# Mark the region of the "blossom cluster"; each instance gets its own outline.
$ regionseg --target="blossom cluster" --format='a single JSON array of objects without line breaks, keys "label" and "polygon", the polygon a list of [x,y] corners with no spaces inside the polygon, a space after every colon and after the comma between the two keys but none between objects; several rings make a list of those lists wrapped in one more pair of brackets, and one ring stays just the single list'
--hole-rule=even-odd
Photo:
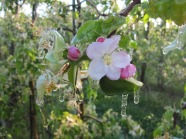
[{"label": "blossom cluster", "polygon": [[90,76],[93,80],[99,80],[103,77],[106,76],[111,80],[117,80],[120,78],[124,78],[124,79],[132,77],[135,73],[136,71],[136,67],[132,64],[130,63],[132,59],[131,58],[129,54],[122,50],[120,50],[118,45],[121,37],[119,36],[121,35],[115,35],[110,38],[107,38],[99,37],[96,41],[89,45],[86,51],[87,56],[92,60],[90,63],[88,70],[88,72]]},{"label": "blossom cluster", "polygon": [[[120,49],[118,45],[121,37],[120,35],[115,35],[110,38],[99,37],[96,41],[89,44],[86,50],[86,54],[91,61],[89,65],[88,71],[88,75],[94,80],[99,80],[103,77],[106,76],[111,80],[117,80],[121,78],[124,79],[129,78],[135,75],[136,69],[135,65],[131,64],[131,56],[126,52]],[[58,89],[62,86],[58,84],[57,85],[58,80],[56,76],[49,70],[47,70],[46,73],[42,74],[38,79],[36,85],[36,87],[40,95],[38,95],[38,100],[42,100],[45,91],[48,94],[53,91]],[[73,46],[71,46],[67,48],[67,53],[66,57],[69,61],[73,62],[79,60],[79,59],[82,55],[80,51],[77,47]],[[52,52],[52,50],[48,48],[48,51]]]}]

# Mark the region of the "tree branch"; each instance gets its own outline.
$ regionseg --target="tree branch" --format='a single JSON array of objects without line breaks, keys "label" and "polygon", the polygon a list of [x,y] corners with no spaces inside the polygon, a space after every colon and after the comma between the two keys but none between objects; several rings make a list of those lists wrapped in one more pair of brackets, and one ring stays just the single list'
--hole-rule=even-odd
[{"label": "tree branch", "polygon": [[124,17],[128,16],[129,12],[134,8],[134,6],[141,3],[141,0],[133,0],[133,2],[129,4],[126,8],[121,11],[120,14],[122,16],[126,16]]},{"label": "tree branch", "polygon": [[63,27],[61,28],[65,31],[68,31],[72,33],[73,33],[73,30],[67,27]]}]

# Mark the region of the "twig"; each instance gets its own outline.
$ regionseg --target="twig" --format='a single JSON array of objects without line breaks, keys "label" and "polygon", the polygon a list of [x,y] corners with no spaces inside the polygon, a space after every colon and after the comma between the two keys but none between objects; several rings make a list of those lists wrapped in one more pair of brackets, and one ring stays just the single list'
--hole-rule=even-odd
[{"label": "twig", "polygon": [[[128,16],[128,14],[134,7],[136,5],[141,3],[141,0],[132,0],[134,1],[130,3],[125,9],[121,10],[121,12],[119,12],[120,17],[121,16],[126,16],[124,17]],[[110,37],[116,33],[116,30],[115,30],[111,32],[107,37]]]},{"label": "twig", "polygon": [[[142,17],[138,17],[131,25],[130,24],[128,28],[129,28],[126,33],[127,34],[132,30],[132,26],[138,22],[138,21],[144,17],[143,15]],[[144,15],[145,15],[145,14],[144,13]]]},{"label": "twig", "polygon": [[73,33],[73,30],[67,27],[63,27],[61,28],[65,31],[68,31],[72,33]]},{"label": "twig", "polygon": [[79,3],[82,3],[86,1],[87,0],[84,0]]},{"label": "twig", "polygon": [[24,1],[20,4],[19,5],[18,1],[14,0],[14,2],[15,2],[17,6],[18,4],[21,8],[23,5],[26,1],[27,0],[22,0]]},{"label": "twig", "polygon": [[84,115],[83,118],[89,118],[94,120],[100,123],[102,123],[104,122],[100,120],[95,117],[94,117],[90,115]]},{"label": "twig", "polygon": [[[77,0],[77,9],[79,17],[80,19],[81,17],[81,4],[80,0]],[[78,22],[78,27],[77,27],[78,29],[81,25],[82,24],[80,20]]]},{"label": "twig", "polygon": [[98,17],[97,15],[96,19],[100,17],[101,16],[108,16],[108,14],[104,14],[100,13],[101,12],[97,9],[96,5],[93,4],[95,3],[91,2],[93,1],[87,0],[88,4],[89,2],[91,6],[95,9],[98,14]]},{"label": "twig", "polygon": [[75,19],[75,11],[76,9],[75,0],[72,0],[73,7],[72,11],[73,10],[72,23],[73,27],[72,25],[73,29],[73,34],[75,37],[76,32],[76,28]]}]

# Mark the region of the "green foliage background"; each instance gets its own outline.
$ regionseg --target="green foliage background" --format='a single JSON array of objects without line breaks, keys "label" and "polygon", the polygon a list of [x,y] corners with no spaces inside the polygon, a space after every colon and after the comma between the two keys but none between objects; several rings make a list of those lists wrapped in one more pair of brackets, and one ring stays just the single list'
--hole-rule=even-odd
[{"label": "green foliage background", "polygon": [[[168,134],[172,137],[183,138],[186,136],[186,109],[182,109],[182,104],[186,103],[186,73],[185,69],[186,61],[186,55],[184,50],[175,50],[164,56],[161,50],[176,38],[178,27],[175,23],[182,24],[185,20],[178,21],[177,17],[167,17],[168,13],[159,8],[159,15],[155,15],[157,9],[149,8],[145,8],[155,5],[159,7],[167,3],[161,3],[154,0],[149,3],[143,3],[135,7],[127,17],[115,17],[120,10],[116,0],[105,0],[85,1],[86,5],[85,7],[76,6],[76,11],[72,13],[72,7],[63,2],[48,0],[43,1],[32,0],[26,1],[19,0],[15,1],[7,1],[1,4],[1,11],[5,12],[4,16],[0,18],[0,102],[0,138],[20,139],[21,138],[34,138],[31,128],[30,117],[32,116],[30,108],[32,92],[29,83],[31,81],[35,83],[38,77],[46,67],[38,57],[39,38],[38,33],[43,30],[55,29],[62,35],[67,46],[71,43],[76,44],[81,50],[85,50],[88,44],[100,36],[104,36],[119,28],[116,33],[123,35],[119,45],[133,56],[132,62],[137,66],[137,73],[136,78],[142,81],[144,85],[140,92],[140,102],[137,106],[133,102],[133,95],[129,94],[127,111],[128,117],[123,119],[120,115],[121,96],[106,96],[100,89],[97,83],[89,79],[83,80],[83,89],[80,93],[84,101],[84,112],[86,117],[82,118],[76,114],[76,110],[72,105],[76,104],[75,101],[71,100],[68,93],[64,102],[61,102],[60,92],[54,92],[49,96],[45,96],[45,102],[44,106],[39,107],[35,105],[36,110],[35,115],[38,138],[44,139],[59,138],[106,138],[104,139],[115,138],[157,138]],[[47,3],[46,15],[41,15],[34,18],[33,14],[27,15],[20,11],[21,5],[28,4],[33,8],[36,5]],[[84,24],[88,26],[87,30],[81,28],[76,30]],[[94,6],[102,5],[99,12]],[[86,69],[87,64],[86,62],[81,66]],[[75,22],[75,31],[72,19],[74,18]],[[66,86],[62,91],[69,90]],[[73,40],[72,39],[76,31],[77,33]],[[128,0],[125,5],[132,1]],[[158,17],[163,19],[154,19]],[[176,6],[176,4],[170,3]]]}]

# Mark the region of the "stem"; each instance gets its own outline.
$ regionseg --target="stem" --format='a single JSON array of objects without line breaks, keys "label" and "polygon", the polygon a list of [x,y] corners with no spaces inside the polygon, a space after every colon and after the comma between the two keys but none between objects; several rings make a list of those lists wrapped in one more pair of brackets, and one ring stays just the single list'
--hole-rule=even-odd
[{"label": "stem", "polygon": [[75,0],[72,0],[73,10],[73,15],[72,19],[73,27],[73,35],[77,34],[76,33],[76,29],[75,20],[75,11],[76,5],[75,4]]},{"label": "stem", "polygon": [[37,2],[34,2],[32,8],[32,23],[33,25],[35,21],[37,16],[37,5],[38,7]]},{"label": "stem", "polygon": [[30,139],[39,139],[37,127],[36,116],[36,110],[35,97],[36,95],[35,90],[34,83],[33,81],[29,81],[29,85],[31,92],[31,94],[29,98],[30,100]]}]

